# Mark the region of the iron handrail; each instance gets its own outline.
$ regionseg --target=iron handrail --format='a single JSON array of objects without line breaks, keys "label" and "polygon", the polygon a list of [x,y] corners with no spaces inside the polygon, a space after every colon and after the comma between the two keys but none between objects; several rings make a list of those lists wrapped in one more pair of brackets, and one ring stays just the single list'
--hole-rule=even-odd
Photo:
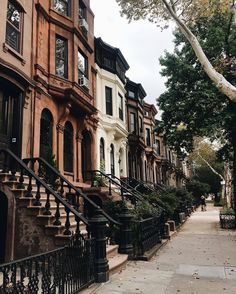
[{"label": "iron handrail", "polygon": [[[141,180],[138,180],[134,178],[128,177],[124,178],[123,176],[123,179],[127,179],[128,181],[130,180],[135,181],[135,187],[132,188],[136,190],[134,191],[137,191],[137,187],[138,189],[139,185],[142,185],[147,186],[147,183]],[[153,189],[149,187],[146,188],[154,192],[154,189]]]},{"label": "iron handrail", "polygon": [[70,188],[76,192],[78,194],[96,209],[100,209],[101,214],[110,222],[116,225],[120,226],[121,224],[121,223],[115,220],[104,211],[101,207],[96,204],[85,194],[80,189],[76,187],[68,180],[57,170],[52,166],[44,159],[40,157],[35,157],[31,158],[26,158],[22,160],[28,163],[28,162],[33,160],[41,162],[45,165],[64,182],[68,185],[68,188]]},{"label": "iron handrail", "polygon": [[47,191],[55,197],[61,204],[78,218],[86,225],[88,226],[89,224],[88,220],[84,217],[75,209],[66,201],[57,193],[50,187],[40,178],[30,169],[27,166],[23,161],[24,160],[19,159],[13,152],[8,149],[0,149],[0,154],[2,153],[6,153],[12,157],[18,164],[18,165],[26,171],[28,175],[31,175],[39,184],[45,188],[45,191]]},{"label": "iron handrail", "polygon": [[[125,182],[125,181],[120,179],[120,181],[124,183],[126,185],[130,187],[130,188],[135,190],[135,193],[137,193],[142,197],[143,197],[141,193],[135,188],[137,188],[139,184],[145,184],[145,182],[143,182],[143,181],[132,178],[131,179],[133,179],[134,180],[138,182],[138,185],[134,186],[136,187],[133,187]],[[156,202],[155,205],[156,206],[163,211],[166,211],[166,209],[165,209],[158,204]],[[153,191],[155,190],[151,189],[148,187],[148,188]],[[120,178],[118,178],[115,176],[118,180]],[[129,180],[130,178],[126,178]],[[154,206],[152,202],[151,204]]]},{"label": "iron handrail", "polygon": [[[141,192],[140,195],[135,194],[136,192],[140,193],[139,192],[135,190],[135,193],[134,193],[128,189],[123,186],[124,185],[128,186],[126,185],[128,184],[124,182],[114,175],[110,174],[106,174],[99,170],[93,170],[89,171],[86,172],[90,173],[98,173],[109,180],[112,183],[117,186],[121,189],[121,193],[122,201],[124,196],[123,194],[124,190],[127,194],[128,193],[137,200],[142,201],[143,201],[143,198]],[[162,211],[164,211],[166,210],[159,205],[157,203],[156,206],[157,207]],[[120,184],[116,181],[117,180],[118,180],[123,184]],[[133,189],[130,185],[129,187],[132,189]],[[113,179],[112,178],[112,177],[116,179],[116,180],[115,180]],[[110,186],[109,188],[111,189]],[[153,203],[152,205],[154,206]]]},{"label": "iron handrail", "polygon": [[[111,174],[108,175],[114,177],[118,180],[123,184],[127,186],[128,188],[133,189],[134,189],[136,194],[138,194],[137,196],[141,202],[143,198],[143,195],[138,191],[131,186],[127,183],[121,179],[120,179],[117,177]],[[161,207],[161,206],[156,203],[156,206],[160,209],[164,211],[165,211],[165,209]],[[152,203],[151,203],[152,205],[154,204]]]},{"label": "iron handrail", "polygon": [[[130,194],[136,198],[136,195],[135,195],[130,191],[126,188],[121,185],[122,184],[116,183],[118,182],[114,180],[107,174],[106,174],[99,170],[90,170],[86,172],[89,173],[93,174],[98,173],[105,178],[106,178],[110,181],[108,182],[111,183],[117,186],[121,189],[122,193],[121,198],[122,196],[122,200],[124,200],[123,197],[123,191],[124,191]],[[111,187],[108,188],[111,189]]]},{"label": "iron handrail", "polygon": [[[132,193],[137,199],[138,197],[138,200],[142,201],[143,195],[138,191],[127,183],[121,179],[116,176],[112,174],[107,174],[107,176],[114,178],[119,181],[122,185],[124,185],[128,188],[127,190],[129,191],[129,193]],[[133,191],[131,192],[129,190],[128,189],[133,189],[131,190],[135,190],[135,195]]]}]

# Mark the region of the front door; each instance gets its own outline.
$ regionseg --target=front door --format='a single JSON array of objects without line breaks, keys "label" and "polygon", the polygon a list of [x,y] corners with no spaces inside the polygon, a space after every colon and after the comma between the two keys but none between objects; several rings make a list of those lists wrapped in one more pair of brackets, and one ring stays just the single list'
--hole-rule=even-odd
[{"label": "front door", "polygon": [[7,198],[4,193],[0,192],[0,264],[5,262],[5,257],[6,243],[7,229],[7,218],[8,206],[8,202]]},{"label": "front door", "polygon": [[5,81],[5,80],[0,78],[0,148],[8,148],[12,151],[19,156],[21,151],[21,129],[22,99],[22,92],[15,90],[13,86]]}]

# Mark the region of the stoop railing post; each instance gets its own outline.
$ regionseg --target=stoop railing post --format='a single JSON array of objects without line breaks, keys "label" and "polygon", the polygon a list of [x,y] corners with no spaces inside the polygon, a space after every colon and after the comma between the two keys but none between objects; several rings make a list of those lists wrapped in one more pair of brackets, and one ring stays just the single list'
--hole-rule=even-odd
[{"label": "stoop railing post", "polygon": [[119,247],[118,252],[122,254],[128,254],[130,258],[133,254],[133,237],[132,226],[133,216],[126,206],[125,204],[122,212],[119,217],[119,220],[121,224],[120,233]]},{"label": "stoop railing post", "polygon": [[97,209],[96,209],[93,217],[89,220],[91,232],[91,236],[95,239],[95,259],[94,263],[95,275],[95,282],[100,283],[105,282],[109,280],[109,270],[108,261],[106,255],[106,239],[107,221],[102,214],[100,208],[99,208]]}]

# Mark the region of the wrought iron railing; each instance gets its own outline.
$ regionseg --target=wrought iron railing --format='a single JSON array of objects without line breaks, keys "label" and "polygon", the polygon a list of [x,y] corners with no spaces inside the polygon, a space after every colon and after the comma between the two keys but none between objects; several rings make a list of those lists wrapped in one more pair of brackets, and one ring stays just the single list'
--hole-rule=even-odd
[{"label": "wrought iron railing", "polygon": [[120,192],[121,200],[124,201],[126,197],[127,200],[128,199],[135,205],[138,200],[141,201],[143,200],[142,195],[136,191],[130,186],[128,184],[117,177],[111,174],[106,174],[103,172],[99,170],[93,170],[91,171],[87,171],[87,178],[91,180],[92,182],[96,179],[98,179],[103,182],[107,185],[109,191],[109,195],[112,195],[112,190],[115,190]]},{"label": "wrought iron railing", "polygon": [[[140,201],[147,200],[147,198],[145,199],[143,194],[136,189],[135,189],[130,185],[128,181],[125,180],[125,178],[120,179],[114,175],[110,174],[106,175],[114,179],[119,182],[121,186],[126,188],[126,192],[127,190],[133,197],[136,201]],[[150,204],[155,207],[159,209],[160,209],[161,212],[165,211],[165,209],[161,207],[161,206],[156,203],[151,202],[149,201]]]},{"label": "wrought iron railing", "polygon": [[[19,189],[26,189],[25,197],[33,199],[33,206],[38,207],[42,207],[41,198],[42,191],[46,193],[46,199],[44,207],[43,215],[49,216],[53,214],[50,210],[52,199],[56,204],[56,208],[54,216],[55,217],[53,225],[58,226],[62,225],[61,219],[60,206],[61,205],[65,208],[66,218],[64,225],[65,229],[64,231],[64,235],[71,235],[70,226],[70,214],[73,214],[77,225],[76,230],[77,234],[80,230],[80,221],[82,221],[87,227],[89,235],[89,223],[87,219],[70,203],[58,193],[41,178],[37,175],[36,175],[34,171],[27,167],[27,165],[13,153],[7,149],[0,149],[0,157],[1,155],[3,169],[2,170],[3,173],[9,173],[10,171],[10,176],[9,180],[17,183],[16,187]],[[33,188],[33,181],[35,181],[36,187],[36,191],[34,196],[32,192]],[[16,176],[16,171],[19,171],[20,174],[18,180]],[[28,178],[27,184],[25,177],[29,177]]]},{"label": "wrought iron railing", "polygon": [[149,251],[151,249],[156,245],[161,242],[162,232],[162,228],[164,224],[162,221],[161,215],[157,216],[154,216],[154,217],[139,221],[135,221],[133,226],[134,236],[134,254],[136,258],[143,256],[145,252]]},{"label": "wrought iron railing", "polygon": [[21,294],[25,293],[32,294],[36,294],[40,293],[51,294],[57,293],[62,294],[66,293],[71,294],[76,293],[94,282],[94,257],[95,247],[94,239],[86,239],[82,236],[77,234],[73,236],[68,246],[44,253],[8,263],[0,265],[0,294],[14,293]]},{"label": "wrought iron railing", "polygon": [[26,165],[30,167],[30,169],[34,171],[39,177],[44,179],[50,186],[51,184],[52,189],[56,190],[59,195],[64,199],[65,199],[74,206],[76,210],[83,214],[87,219],[88,215],[88,211],[85,210],[85,205],[80,205],[85,202],[89,203],[90,207],[91,207],[95,210],[99,209],[101,214],[112,224],[115,225],[120,226],[120,223],[115,220],[110,216],[96,204],[84,193],[80,189],[76,187],[67,179],[56,169],[52,166],[45,160],[39,157],[33,158],[27,158],[23,159]]}]

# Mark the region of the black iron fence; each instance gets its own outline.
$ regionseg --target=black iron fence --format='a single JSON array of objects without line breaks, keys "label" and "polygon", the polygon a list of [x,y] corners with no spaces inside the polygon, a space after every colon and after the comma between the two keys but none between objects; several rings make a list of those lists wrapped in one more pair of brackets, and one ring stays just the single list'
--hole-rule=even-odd
[{"label": "black iron fence", "polygon": [[4,294],[8,293],[15,294],[35,294],[39,293],[48,294],[67,294],[78,293],[78,291],[88,286],[94,282],[94,239],[86,239],[80,235],[75,235],[72,238],[69,246],[61,248],[42,254],[33,256],[5,264],[0,265],[0,294]]},{"label": "black iron fence", "polygon": [[133,229],[134,237],[134,256],[136,257],[143,256],[145,252],[146,252],[151,249],[156,245],[161,242],[161,237],[162,225],[163,227],[161,216],[156,216],[154,217],[139,221],[134,221]]}]

